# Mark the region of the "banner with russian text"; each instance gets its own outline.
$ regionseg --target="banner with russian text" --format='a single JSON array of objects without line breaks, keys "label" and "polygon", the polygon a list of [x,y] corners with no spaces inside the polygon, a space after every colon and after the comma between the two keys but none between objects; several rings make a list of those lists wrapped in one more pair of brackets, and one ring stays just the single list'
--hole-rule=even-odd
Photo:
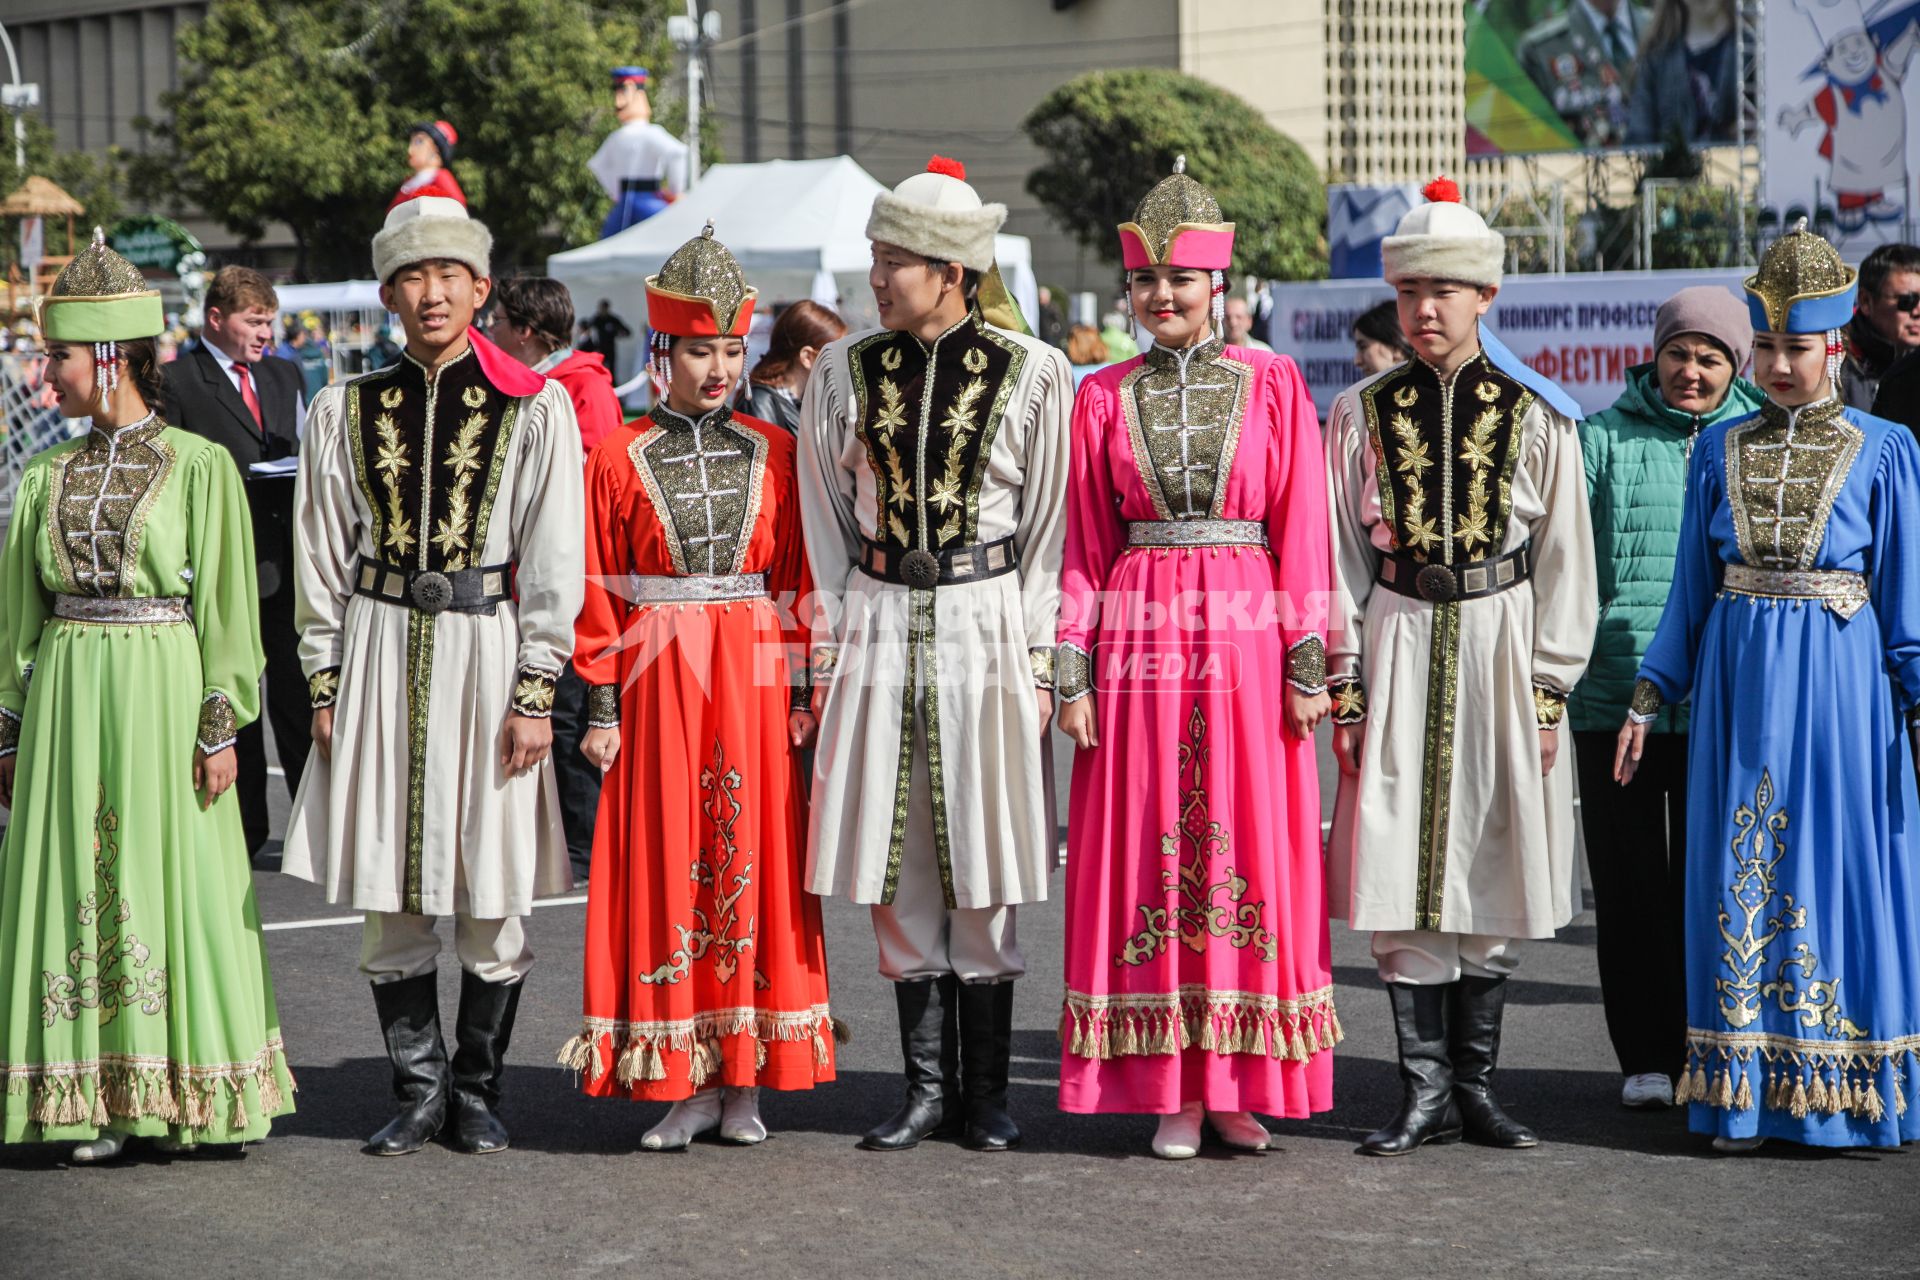
[{"label": "banner with russian text", "polygon": [[[1740,269],[1688,272],[1636,272],[1509,276],[1486,320],[1516,356],[1563,387],[1590,414],[1611,405],[1624,388],[1627,368],[1652,359],[1654,318],[1660,305],[1683,287],[1715,284],[1743,297]],[[1350,327],[1360,314],[1394,294],[1384,282],[1326,281],[1272,286],[1271,346],[1298,362],[1323,419],[1339,392],[1358,380]]]}]

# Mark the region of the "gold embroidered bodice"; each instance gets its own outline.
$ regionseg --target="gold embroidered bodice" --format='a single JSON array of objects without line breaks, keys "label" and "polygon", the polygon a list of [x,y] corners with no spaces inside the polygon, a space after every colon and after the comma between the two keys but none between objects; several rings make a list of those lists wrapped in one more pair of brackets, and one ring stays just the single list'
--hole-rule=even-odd
[{"label": "gold embroidered bodice", "polygon": [[674,569],[684,576],[740,573],[761,503],[767,460],[767,441],[757,433],[731,424],[731,411],[723,405],[695,421],[659,403],[649,413],[653,425],[629,445],[630,458],[661,521]]},{"label": "gold embroidered bodice", "polygon": [[106,597],[131,593],[145,519],[175,463],[174,450],[160,437],[165,425],[154,413],[144,419],[111,431],[96,427],[90,430],[81,448],[64,455],[52,471],[52,489],[47,506],[48,533],[66,592]]},{"label": "gold embroidered bodice", "polygon": [[980,488],[1000,422],[1027,355],[1024,348],[990,328],[975,311],[970,314],[929,344],[904,331],[886,331],[858,341],[849,352],[849,367],[857,398],[857,430],[866,448],[878,495],[877,539],[887,547],[935,550],[976,544],[980,505]]},{"label": "gold embroidered bodice", "polygon": [[1755,417],[1729,430],[1726,442],[1726,487],[1740,555],[1749,566],[1790,569],[1811,569],[1823,544],[1832,508],[1863,446],[1865,432],[1846,419],[1841,401],[1832,398],[1793,410],[1768,400]]},{"label": "gold embroidered bodice", "polygon": [[476,566],[487,538],[493,503],[521,400],[491,386],[472,347],[430,372],[409,354],[387,368],[358,379],[347,389],[348,436],[353,452],[357,480],[372,513],[374,554],[386,561],[418,569],[454,572]]},{"label": "gold embroidered bodice", "polygon": [[1413,359],[1375,380],[1359,393],[1375,457],[1381,512],[1396,548],[1420,560],[1452,563],[1485,559],[1501,554],[1512,506],[1512,479],[1522,444],[1525,418],[1535,399],[1528,389],[1498,368],[1481,351],[1463,364],[1444,383],[1432,366]]},{"label": "gold embroidered bodice", "polygon": [[1123,378],[1119,395],[1139,473],[1159,517],[1166,520],[1219,518],[1223,509],[1230,475],[1248,402],[1253,370],[1249,364],[1223,356],[1224,344],[1218,337],[1179,352],[1154,344],[1145,354],[1144,363]]}]

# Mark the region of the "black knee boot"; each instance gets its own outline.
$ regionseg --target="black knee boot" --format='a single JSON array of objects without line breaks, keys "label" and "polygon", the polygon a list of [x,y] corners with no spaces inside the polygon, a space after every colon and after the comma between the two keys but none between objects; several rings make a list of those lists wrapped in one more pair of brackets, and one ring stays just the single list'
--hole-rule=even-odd
[{"label": "black knee boot", "polygon": [[1389,982],[1388,987],[1399,1048],[1399,1060],[1404,1092],[1400,1112],[1392,1124],[1367,1136],[1361,1150],[1373,1156],[1396,1156],[1408,1154],[1425,1144],[1456,1142],[1462,1135],[1461,1114],[1453,1099],[1453,1066],[1450,1056],[1448,1034],[1449,995],[1456,984],[1425,987]]},{"label": "black knee boot", "polygon": [[1520,1149],[1538,1145],[1537,1135],[1505,1114],[1492,1093],[1490,1080],[1497,1061],[1507,979],[1469,976],[1452,985],[1452,1005],[1449,1016],[1451,1053],[1454,1066],[1453,1093],[1465,1122],[1466,1133],[1476,1141],[1501,1148]]},{"label": "black knee boot", "polygon": [[523,983],[491,984],[463,970],[460,1007],[456,1031],[456,1050],[452,1064],[452,1100],[457,1136],[462,1147],[472,1154],[490,1154],[509,1148],[509,1135],[497,1115],[500,1099],[500,1080],[514,1024]]},{"label": "black knee boot", "polygon": [[450,1083],[449,1066],[439,1018],[436,974],[430,973],[401,981],[372,984],[372,990],[392,1068],[395,1095],[404,1105],[398,1114],[369,1140],[368,1149],[373,1155],[392,1156],[416,1153],[437,1135],[446,1120]]},{"label": "black knee boot", "polygon": [[927,1138],[947,1136],[959,1120],[959,1108],[946,1098],[945,1080],[957,1070],[957,1046],[954,1031],[955,1011],[950,978],[895,982],[906,1094],[903,1104],[892,1116],[866,1134],[860,1146],[872,1151],[907,1150]]},{"label": "black knee boot", "polygon": [[1010,1064],[1014,983],[1004,982],[984,984],[959,983],[961,1078],[965,1109],[964,1145],[976,1151],[1005,1151],[1019,1144],[1021,1134],[1006,1110]]}]

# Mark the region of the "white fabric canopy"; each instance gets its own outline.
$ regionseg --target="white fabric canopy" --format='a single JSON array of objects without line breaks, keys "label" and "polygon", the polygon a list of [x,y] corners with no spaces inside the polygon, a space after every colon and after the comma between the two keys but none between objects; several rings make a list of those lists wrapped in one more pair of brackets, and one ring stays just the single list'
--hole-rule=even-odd
[{"label": "white fabric canopy", "polygon": [[[644,279],[657,272],[670,254],[713,220],[717,237],[733,252],[765,308],[807,297],[835,307],[853,329],[876,323],[870,293],[865,282],[871,259],[865,229],[874,196],[885,188],[849,156],[823,159],[716,165],[704,171],[700,183],[660,214],[607,239],[549,257],[548,273],[569,287],[578,317],[590,316],[603,298],[635,330],[636,338],[622,343],[618,382],[637,369],[645,323]],[[1008,288],[1031,323],[1038,306],[1028,238],[1003,234],[996,238],[996,254]]]}]

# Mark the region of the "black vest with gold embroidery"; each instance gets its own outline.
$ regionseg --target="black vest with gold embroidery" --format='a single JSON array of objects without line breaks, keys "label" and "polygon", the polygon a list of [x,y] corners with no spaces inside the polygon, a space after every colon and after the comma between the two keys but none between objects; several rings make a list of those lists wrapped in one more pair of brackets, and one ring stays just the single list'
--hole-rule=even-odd
[{"label": "black vest with gold embroidery", "polygon": [[347,430],[357,481],[372,512],[374,554],[386,561],[412,568],[451,572],[477,566],[487,537],[492,507],[521,400],[497,391],[486,378],[472,348],[430,373],[409,355],[388,368],[355,380],[347,390]]},{"label": "black vest with gold embroidery", "polygon": [[1492,364],[1482,352],[1465,362],[1446,383],[1424,361],[1412,360],[1378,378],[1359,393],[1375,457],[1382,518],[1392,533],[1394,547],[1420,561],[1454,563],[1487,559],[1501,553],[1512,508],[1512,480],[1521,446],[1524,418],[1534,401],[1533,392]]},{"label": "black vest with gold embroidery", "polygon": [[858,341],[849,351],[849,366],[857,397],[857,427],[875,477],[878,498],[877,533],[883,546],[934,551],[976,544],[982,479],[1001,418],[1025,361],[1026,351],[973,313],[928,344],[905,331],[888,331]]}]

